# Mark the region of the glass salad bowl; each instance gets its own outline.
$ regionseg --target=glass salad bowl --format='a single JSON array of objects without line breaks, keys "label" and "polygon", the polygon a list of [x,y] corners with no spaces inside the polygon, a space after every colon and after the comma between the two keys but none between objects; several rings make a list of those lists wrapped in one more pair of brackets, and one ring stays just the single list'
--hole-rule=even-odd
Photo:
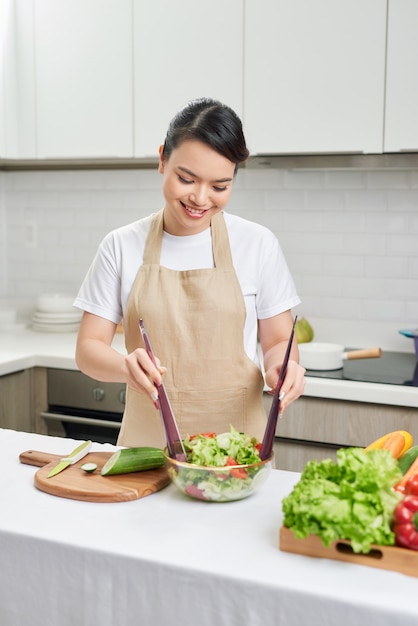
[{"label": "glass salad bowl", "polygon": [[242,499],[251,495],[260,488],[267,478],[273,465],[273,456],[265,460],[259,459],[255,440],[246,435],[237,432],[231,426],[231,431],[217,436],[213,433],[206,433],[187,438],[183,442],[189,463],[170,458],[165,448],[166,467],[171,480],[182,493],[195,499],[214,502],[228,502]]},{"label": "glass salad bowl", "polygon": [[168,473],[172,481],[184,494],[199,500],[217,502],[228,502],[243,499],[253,494],[265,481],[272,467],[273,457],[269,459],[248,465],[239,465],[216,467],[205,467],[173,459],[165,453],[167,464]]}]

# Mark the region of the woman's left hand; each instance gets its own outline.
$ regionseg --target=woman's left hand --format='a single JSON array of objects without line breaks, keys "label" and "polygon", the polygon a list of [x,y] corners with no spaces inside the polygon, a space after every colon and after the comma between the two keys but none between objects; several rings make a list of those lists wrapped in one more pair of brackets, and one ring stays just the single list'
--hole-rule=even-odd
[{"label": "woman's left hand", "polygon": [[[286,374],[280,392],[280,409],[279,414],[282,415],[287,407],[303,394],[306,381],[305,376],[306,369],[293,360],[289,360]],[[278,379],[279,373],[276,368],[271,367],[265,374],[265,378],[267,385],[271,387],[270,394],[274,394]]]}]

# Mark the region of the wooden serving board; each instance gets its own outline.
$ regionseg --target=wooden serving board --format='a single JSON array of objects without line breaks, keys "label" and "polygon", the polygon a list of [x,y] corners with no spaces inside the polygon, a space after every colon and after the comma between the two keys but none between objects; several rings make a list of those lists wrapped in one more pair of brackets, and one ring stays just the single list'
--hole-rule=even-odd
[{"label": "wooden serving board", "polygon": [[325,558],[399,572],[411,576],[418,577],[418,551],[410,550],[395,546],[383,546],[373,545],[369,554],[358,554],[353,552],[349,541],[343,540],[334,541],[329,547],[325,547],[318,536],[311,535],[304,539],[298,539],[290,529],[281,526],[279,537],[279,549],[284,551],[312,557]]},{"label": "wooden serving board", "polygon": [[[34,450],[28,450],[20,454],[19,459],[21,463],[37,466],[41,468],[35,473],[34,480],[35,486],[40,490],[55,496],[72,499],[93,502],[123,502],[135,500],[159,491],[169,484],[170,480],[165,468],[112,476],[101,476],[100,471],[106,461],[113,454],[109,452],[91,452],[82,459],[51,478],[47,478],[48,473],[60,461],[62,456],[42,452]],[[87,473],[80,468],[86,462],[96,463],[98,467],[94,473]]]}]

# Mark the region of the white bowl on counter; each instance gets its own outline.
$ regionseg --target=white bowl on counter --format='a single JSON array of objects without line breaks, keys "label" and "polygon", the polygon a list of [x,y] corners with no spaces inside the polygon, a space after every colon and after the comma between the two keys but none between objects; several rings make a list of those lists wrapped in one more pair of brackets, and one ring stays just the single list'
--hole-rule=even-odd
[{"label": "white bowl on counter", "polygon": [[53,312],[55,313],[62,312],[66,313],[75,311],[73,304],[75,298],[72,295],[56,293],[52,293],[50,294],[42,294],[37,297],[36,303],[36,307],[37,311],[45,312],[49,313]]}]

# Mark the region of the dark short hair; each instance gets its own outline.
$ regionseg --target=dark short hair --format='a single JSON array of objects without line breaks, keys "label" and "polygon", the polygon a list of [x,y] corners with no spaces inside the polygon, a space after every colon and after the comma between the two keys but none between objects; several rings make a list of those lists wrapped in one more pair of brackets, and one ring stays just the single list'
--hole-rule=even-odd
[{"label": "dark short hair", "polygon": [[236,165],[235,172],[241,162],[245,162],[249,155],[240,118],[230,107],[216,100],[209,98],[200,98],[188,102],[174,117],[170,123],[165,140],[162,153],[165,158],[169,158],[173,150],[179,147],[185,140],[195,140],[203,142]]}]

